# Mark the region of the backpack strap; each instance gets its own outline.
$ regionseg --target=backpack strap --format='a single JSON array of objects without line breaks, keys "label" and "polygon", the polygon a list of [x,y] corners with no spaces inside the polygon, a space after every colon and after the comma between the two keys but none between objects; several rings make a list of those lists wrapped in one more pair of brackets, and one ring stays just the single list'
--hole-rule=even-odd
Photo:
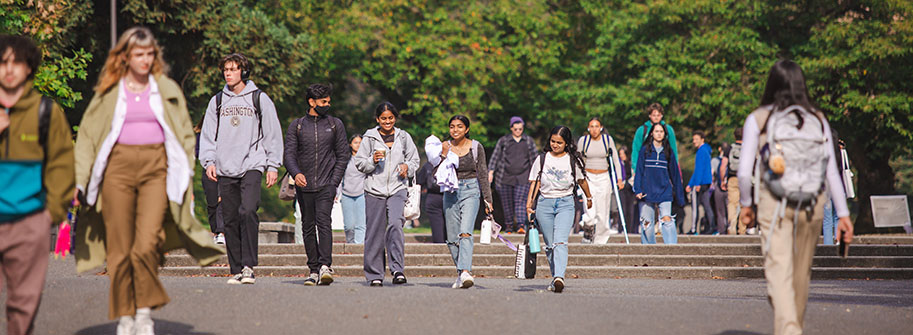
[{"label": "backpack strap", "polygon": [[589,135],[583,135],[582,138],[584,142],[582,147],[583,149],[582,153],[583,157],[586,157],[587,153],[591,140]]},{"label": "backpack strap", "polygon": [[222,102],[223,92],[220,90],[215,96],[216,102],[217,124],[217,126],[214,140],[217,141],[218,139],[219,129],[220,125],[221,113]]},{"label": "backpack strap", "polygon": [[48,136],[50,124],[51,113],[53,105],[53,100],[50,98],[42,96],[40,101],[38,119],[39,117],[39,144],[44,148],[46,147]]},{"label": "backpack strap", "polygon": [[[42,95],[39,107],[38,117],[39,143],[42,148],[43,154],[43,168],[46,168],[48,160],[48,151],[47,144],[51,118],[53,103],[53,99],[43,96]],[[42,172],[42,186],[44,184],[46,173]]]}]

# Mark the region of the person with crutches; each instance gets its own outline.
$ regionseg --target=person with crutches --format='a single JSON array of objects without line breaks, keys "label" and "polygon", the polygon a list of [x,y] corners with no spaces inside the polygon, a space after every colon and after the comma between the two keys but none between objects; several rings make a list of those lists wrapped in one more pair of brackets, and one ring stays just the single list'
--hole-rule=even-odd
[{"label": "person with crutches", "polygon": [[[614,139],[605,132],[602,123],[596,118],[589,120],[588,129],[588,134],[578,138],[577,148],[584,160],[587,174],[587,180],[593,193],[594,201],[593,201],[596,218],[594,226],[584,227],[584,242],[603,244],[607,243],[611,234],[618,232],[610,230],[610,211],[613,193],[617,196],[616,202],[620,203],[617,190],[624,187],[624,180],[617,177],[622,175],[618,161],[618,155]],[[621,214],[621,208],[619,203],[619,211]]]}]

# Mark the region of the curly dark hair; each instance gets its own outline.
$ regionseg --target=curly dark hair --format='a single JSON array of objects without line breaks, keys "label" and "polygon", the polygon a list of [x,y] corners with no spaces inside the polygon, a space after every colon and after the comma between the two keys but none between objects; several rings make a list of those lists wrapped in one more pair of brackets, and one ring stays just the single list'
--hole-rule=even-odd
[{"label": "curly dark hair", "polygon": [[313,84],[307,87],[306,92],[306,100],[313,99],[320,99],[324,98],[329,97],[332,92],[332,87],[322,84]]},{"label": "curly dark hair", "polygon": [[41,54],[36,45],[31,38],[25,36],[17,35],[0,34],[0,57],[5,56],[7,49],[11,51],[15,61],[26,63],[30,70],[27,80],[32,79],[41,63]]}]

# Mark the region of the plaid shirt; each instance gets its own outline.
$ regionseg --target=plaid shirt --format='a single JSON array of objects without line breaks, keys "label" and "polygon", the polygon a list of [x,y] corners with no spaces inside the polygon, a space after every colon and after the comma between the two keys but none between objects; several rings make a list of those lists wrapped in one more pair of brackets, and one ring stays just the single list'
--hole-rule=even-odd
[{"label": "plaid shirt", "polygon": [[[513,140],[512,134],[508,134],[501,137],[496,144],[494,151],[488,164],[489,171],[494,171],[494,182],[496,185],[500,185],[505,171],[506,164],[504,157],[504,150],[508,142]],[[529,136],[525,134],[521,134],[521,141],[526,141],[529,152],[530,164],[534,162],[538,154],[536,146],[533,139]]]}]

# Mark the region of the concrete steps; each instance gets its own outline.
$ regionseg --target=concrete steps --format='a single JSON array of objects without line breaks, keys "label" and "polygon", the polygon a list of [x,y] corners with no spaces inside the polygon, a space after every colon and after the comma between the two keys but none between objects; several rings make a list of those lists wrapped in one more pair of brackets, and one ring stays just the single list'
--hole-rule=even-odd
[{"label": "concrete steps", "polygon": [[[687,236],[681,235],[677,245],[640,245],[638,236],[632,236],[632,244],[625,244],[622,236],[615,236],[606,245],[580,244],[580,236],[570,236],[567,277],[586,278],[659,278],[680,279],[763,278],[763,262],[759,236]],[[899,235],[895,236],[859,236],[850,249],[850,257],[838,258],[835,246],[818,245],[813,263],[813,279],[913,279],[913,237]],[[423,243],[418,241],[430,241],[430,235],[407,234],[405,247],[407,276],[431,277],[454,277],[456,272],[446,244]],[[279,276],[302,277],[309,272],[306,265],[307,259],[302,245],[288,244],[260,244],[259,249],[259,265],[256,269],[257,276]],[[476,277],[513,278],[515,253],[496,239],[489,245],[474,244],[473,273]],[[166,254],[161,274],[179,276],[228,276],[227,258],[223,257],[212,266],[201,268],[183,249]],[[345,244],[343,234],[334,234],[333,255],[334,269],[338,276],[363,277],[363,245]],[[537,257],[538,277],[547,277],[549,273],[547,260],[543,251]],[[505,237],[518,244],[523,235],[512,234]]]}]

